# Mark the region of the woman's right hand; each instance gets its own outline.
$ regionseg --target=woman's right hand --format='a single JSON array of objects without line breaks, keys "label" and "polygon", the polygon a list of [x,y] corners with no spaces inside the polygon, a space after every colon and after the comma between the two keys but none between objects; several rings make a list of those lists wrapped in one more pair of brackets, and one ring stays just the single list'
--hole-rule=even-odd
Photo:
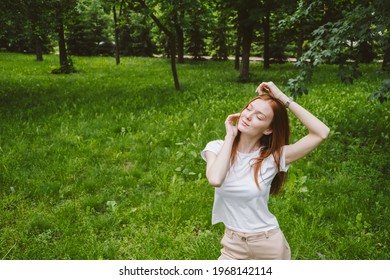
[{"label": "woman's right hand", "polygon": [[235,138],[238,132],[238,129],[236,124],[235,123],[236,120],[240,118],[240,113],[235,113],[237,114],[232,114],[228,116],[225,122],[226,133],[226,137],[230,137]]}]

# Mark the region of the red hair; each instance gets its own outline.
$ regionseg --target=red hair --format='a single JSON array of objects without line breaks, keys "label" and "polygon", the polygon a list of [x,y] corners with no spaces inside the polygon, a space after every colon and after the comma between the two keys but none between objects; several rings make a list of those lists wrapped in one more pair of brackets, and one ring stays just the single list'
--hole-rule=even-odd
[{"label": "red hair", "polygon": [[[273,111],[274,116],[270,124],[270,129],[272,129],[272,133],[268,135],[264,135],[258,140],[261,147],[261,152],[258,158],[255,159],[254,168],[254,178],[257,186],[260,188],[258,180],[258,176],[260,174],[263,160],[272,155],[274,158],[278,171],[271,184],[271,188],[270,193],[274,195],[279,194],[287,176],[287,172],[280,172],[280,165],[282,154],[282,150],[284,146],[289,144],[290,129],[287,111],[283,103],[280,101],[267,94],[265,94],[257,97],[248,102],[248,104],[243,108],[241,112],[247,108],[249,104],[258,99],[261,99],[269,103]],[[233,144],[231,156],[231,164],[233,164],[236,158],[238,145],[241,133],[239,130]]]}]

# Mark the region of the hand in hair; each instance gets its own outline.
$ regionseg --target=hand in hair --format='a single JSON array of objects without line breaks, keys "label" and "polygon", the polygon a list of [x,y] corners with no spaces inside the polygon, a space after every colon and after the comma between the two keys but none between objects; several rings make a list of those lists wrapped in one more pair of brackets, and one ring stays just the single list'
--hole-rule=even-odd
[{"label": "hand in hair", "polygon": [[281,100],[286,95],[272,82],[263,82],[257,87],[256,92],[260,95],[264,93],[262,92],[265,92],[275,98]]}]

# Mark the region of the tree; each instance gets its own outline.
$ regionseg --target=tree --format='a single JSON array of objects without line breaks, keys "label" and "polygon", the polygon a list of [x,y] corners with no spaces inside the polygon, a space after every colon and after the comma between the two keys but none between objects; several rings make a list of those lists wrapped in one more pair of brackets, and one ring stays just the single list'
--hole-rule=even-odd
[{"label": "tree", "polygon": [[221,60],[227,60],[229,55],[229,46],[233,45],[234,43],[231,38],[234,30],[233,20],[234,12],[228,5],[227,1],[220,0],[216,1],[215,5],[211,8],[215,15],[213,19],[215,21],[210,25],[212,26],[210,34],[212,39],[209,52],[214,59]]},{"label": "tree", "polygon": [[48,4],[52,10],[52,16],[55,22],[56,30],[58,35],[59,57],[60,64],[60,68],[53,71],[53,73],[70,73],[75,71],[72,62],[68,57],[68,54],[66,46],[65,33],[65,24],[67,23],[68,17],[71,12],[75,7],[77,3],[76,0],[51,0]]},{"label": "tree", "polygon": [[187,23],[188,21],[187,34],[188,39],[187,42],[187,48],[188,52],[192,55],[195,60],[200,60],[205,53],[206,49],[206,45],[205,38],[207,37],[210,23],[211,19],[206,1],[192,1],[192,3],[187,7],[188,13],[187,11],[188,16]]},{"label": "tree", "polygon": [[173,11],[173,22],[176,35],[177,42],[178,58],[178,63],[184,63],[184,32],[183,27],[185,24],[185,6],[187,5],[186,1],[182,0],[178,0],[178,1],[173,2],[174,7],[172,13]]},{"label": "tree", "polygon": [[264,62],[264,68],[269,70],[270,66],[270,48],[269,50],[270,42],[270,23],[271,7],[271,3],[268,1],[264,1],[263,8],[263,14],[262,23],[264,38],[264,56],[263,54]]},{"label": "tree", "polygon": [[304,49],[303,45],[305,41],[311,41],[312,39],[311,33],[317,28],[322,25],[322,17],[324,13],[321,8],[321,4],[320,1],[313,1],[309,2],[304,0],[301,0],[297,3],[292,3],[286,2],[281,10],[282,18],[279,22],[278,28],[281,30],[285,30],[288,37],[293,41],[295,41],[296,51],[295,51],[297,60],[303,56]]},{"label": "tree", "polygon": [[258,23],[260,11],[260,6],[259,1],[253,0],[241,0],[233,3],[237,13],[237,23],[238,27],[237,36],[243,40],[238,39],[238,43],[241,41],[242,51],[241,67],[240,71],[239,80],[245,82],[249,80],[249,64],[251,47],[255,25]]},{"label": "tree", "polygon": [[[353,4],[355,8],[347,9],[341,9],[342,13],[338,16],[330,12],[325,13],[326,18],[336,19],[325,23],[312,32],[313,38],[310,47],[303,55],[297,65],[301,67],[301,73],[297,78],[289,80],[288,88],[286,90],[290,91],[292,95],[299,96],[308,91],[303,84],[310,80],[312,70],[308,70],[307,65],[316,66],[325,63],[335,63],[339,64],[339,76],[344,83],[349,84],[353,83],[354,79],[358,78],[361,74],[358,67],[362,61],[361,50],[367,44],[373,40],[373,34],[386,34],[388,20],[376,15],[380,13],[372,2],[368,2],[362,1],[362,5],[355,5],[358,3],[343,3],[344,5]],[[384,94],[388,95],[388,82],[384,81],[382,86],[373,94],[369,97],[378,97],[382,102],[388,99]],[[387,34],[383,39],[388,40]]]},{"label": "tree", "polygon": [[[174,32],[168,27],[161,22],[148,6],[145,1],[146,0],[136,0],[137,3],[145,10],[146,10],[148,15],[152,18],[155,23],[168,38],[168,43],[170,52],[171,68],[173,76],[175,87],[176,90],[180,90],[180,86],[177,72],[176,63],[176,38]],[[169,13],[171,20],[172,20],[173,14],[171,8]]]},{"label": "tree", "polygon": [[114,0],[111,4],[112,6],[112,10],[114,26],[115,50],[116,65],[119,65],[120,63],[120,57],[119,38],[119,29],[118,16],[122,16],[121,15],[122,13],[122,9],[124,2],[124,0],[121,0],[119,6],[119,15],[118,15],[116,5],[117,7],[118,2]]},{"label": "tree", "polygon": [[153,56],[154,51],[155,47],[152,41],[151,37],[151,33],[153,21],[150,17],[147,10],[141,7],[139,3],[135,1],[131,2],[125,1],[120,14],[119,20],[120,42],[121,55],[142,56]]},{"label": "tree", "polygon": [[102,6],[103,1],[97,0],[86,0],[82,1],[78,1],[75,7],[68,15],[73,19],[67,25],[67,45],[69,53],[73,55],[85,55],[89,56],[104,55],[112,55],[113,53],[112,35],[111,21],[108,14],[104,12],[103,5]]},{"label": "tree", "polygon": [[52,25],[50,19],[47,15],[48,14],[47,7],[44,0],[23,0],[21,4],[20,8],[23,9],[23,14],[25,14],[30,24],[31,36],[31,41],[34,46],[37,61],[42,61],[43,59],[44,43],[48,41],[48,35],[52,29]]},{"label": "tree", "polygon": [[0,21],[1,25],[0,32],[1,47],[9,51],[14,51],[25,52],[31,50],[30,41],[27,36],[28,21],[25,14],[23,9],[21,9],[22,3],[21,1],[4,0],[2,4],[2,9],[0,9]]},{"label": "tree", "polygon": [[35,52],[37,61],[43,61],[43,52],[48,52],[51,48],[49,37],[52,30],[52,26],[48,8],[43,0],[15,0],[13,1],[5,0],[3,4],[4,8],[1,10],[0,21],[2,28],[0,35],[1,46],[8,50],[32,53]]},{"label": "tree", "polygon": [[390,3],[386,0],[374,0],[373,3],[374,15],[376,20],[375,29],[377,36],[379,36],[378,40],[379,44],[383,51],[383,57],[382,70],[385,71],[390,72],[390,16],[389,18],[390,10]]}]

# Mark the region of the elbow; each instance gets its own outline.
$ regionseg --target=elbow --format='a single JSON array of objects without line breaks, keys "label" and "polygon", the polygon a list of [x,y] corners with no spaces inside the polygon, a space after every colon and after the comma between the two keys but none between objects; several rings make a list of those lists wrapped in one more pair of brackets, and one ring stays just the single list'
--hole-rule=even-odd
[{"label": "elbow", "polygon": [[317,145],[321,144],[322,142],[328,138],[330,131],[331,130],[327,127],[322,128],[324,129],[318,130],[317,132],[310,134],[314,137],[315,137]]},{"label": "elbow", "polygon": [[211,186],[216,187],[220,187],[222,183],[222,182],[215,180],[211,180],[209,179],[208,181]]},{"label": "elbow", "polygon": [[330,133],[330,128],[326,126],[323,130],[321,134],[320,135],[320,136],[322,140],[322,141],[328,138],[328,137]]},{"label": "elbow", "polygon": [[211,186],[216,187],[220,187],[222,185],[223,181],[219,180],[218,178],[214,178],[210,176],[207,176],[208,182]]}]

